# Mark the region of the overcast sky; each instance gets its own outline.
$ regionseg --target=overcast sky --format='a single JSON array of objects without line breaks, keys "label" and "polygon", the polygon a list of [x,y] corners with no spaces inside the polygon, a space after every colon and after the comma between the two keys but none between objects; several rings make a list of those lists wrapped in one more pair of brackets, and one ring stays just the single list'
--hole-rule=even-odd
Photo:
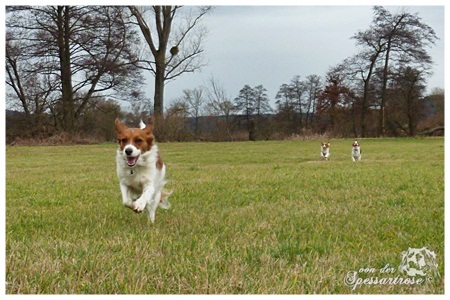
[{"label": "overcast sky", "polygon": [[[373,6],[219,6],[205,18],[203,23],[208,29],[209,33],[204,47],[206,52],[205,58],[209,64],[200,72],[185,74],[165,86],[165,102],[166,106],[173,100],[181,96],[184,89],[192,89],[207,83],[208,79],[212,76],[222,84],[231,99],[235,98],[246,83],[251,86],[263,85],[267,90],[272,106],[280,85],[287,83],[296,75],[300,75],[303,80],[309,75],[314,74],[324,77],[329,68],[336,65],[357,52],[354,41],[350,38],[359,30],[368,29],[373,18]],[[433,74],[428,80],[429,91],[436,87],[444,88],[444,6],[403,6],[411,13],[418,13],[424,22],[434,29],[439,39],[429,52],[434,61]],[[400,7],[384,6],[394,13],[399,11]],[[152,77],[151,84],[148,88],[149,97],[153,98]]]},{"label": "overcast sky", "polygon": [[[309,75],[315,74],[324,77],[329,68],[336,65],[357,52],[354,41],[350,38],[359,30],[367,30],[373,18],[373,10],[371,5],[352,5],[353,0],[344,6],[341,1],[332,2],[340,5],[336,6],[323,5],[330,2],[320,0],[314,0],[314,6],[308,1],[309,6],[299,5],[286,7],[286,3],[302,3],[302,1],[268,1],[229,0],[225,2],[235,5],[218,6],[203,20],[203,24],[209,31],[204,47],[207,64],[200,72],[185,74],[166,84],[165,93],[165,106],[182,95],[184,89],[192,89],[206,84],[211,76],[218,80],[227,92],[232,101],[245,85],[255,86],[262,85],[266,88],[273,107],[279,87],[284,83],[289,83],[294,76],[300,75],[302,80]],[[429,52],[434,62],[432,76],[428,78],[428,92],[437,87],[444,88],[444,1],[437,0],[419,1],[412,2],[416,6],[388,6],[379,1],[370,4],[382,5],[394,13],[405,7],[410,13],[418,13],[424,22],[434,29],[439,39]],[[147,97],[153,99],[154,89],[154,79],[148,72],[145,90]],[[161,0],[158,4],[184,4],[195,5],[197,1],[166,1]],[[83,1],[74,1],[73,5],[90,4],[100,4],[96,1]],[[127,4],[149,5],[148,0],[131,1]],[[100,1],[101,4],[125,5],[116,0],[109,2]],[[61,1],[50,0],[48,4],[57,4]],[[27,4],[40,4],[33,1]],[[246,3],[253,6],[241,6]],[[355,1],[359,4],[367,2]]]}]

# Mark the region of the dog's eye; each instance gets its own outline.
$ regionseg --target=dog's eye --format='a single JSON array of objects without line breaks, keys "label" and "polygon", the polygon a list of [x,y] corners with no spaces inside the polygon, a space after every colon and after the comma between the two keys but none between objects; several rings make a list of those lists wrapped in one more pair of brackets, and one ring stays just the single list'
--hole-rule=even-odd
[{"label": "dog's eye", "polygon": [[126,143],[127,141],[128,140],[124,138],[119,141],[122,143]]},{"label": "dog's eye", "polygon": [[137,139],[136,138],[135,143],[139,144],[142,143],[143,140],[141,139]]}]

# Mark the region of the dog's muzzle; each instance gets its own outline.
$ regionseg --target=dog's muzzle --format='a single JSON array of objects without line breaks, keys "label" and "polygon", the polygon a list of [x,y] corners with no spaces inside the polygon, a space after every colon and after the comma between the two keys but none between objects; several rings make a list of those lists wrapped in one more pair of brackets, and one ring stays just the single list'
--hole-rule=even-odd
[{"label": "dog's muzzle", "polygon": [[134,152],[133,149],[127,148],[124,151],[124,152],[126,156],[127,164],[129,167],[133,167],[137,162],[139,158],[140,155],[139,154],[135,156],[131,156],[133,153]]},{"label": "dog's muzzle", "polygon": [[128,166],[130,167],[134,166],[137,162],[138,160],[140,155],[134,156],[136,157],[131,157],[127,155],[126,157]]}]

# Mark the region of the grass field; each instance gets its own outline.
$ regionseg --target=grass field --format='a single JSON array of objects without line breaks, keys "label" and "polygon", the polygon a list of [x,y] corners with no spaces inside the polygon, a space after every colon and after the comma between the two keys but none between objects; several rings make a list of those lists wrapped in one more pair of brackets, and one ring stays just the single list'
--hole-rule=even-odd
[{"label": "grass field", "polygon": [[[224,143],[178,143],[158,144],[167,166],[168,188],[173,190],[171,210],[157,210],[155,225],[150,223],[144,214],[136,214],[123,207],[115,171],[115,144],[50,147],[6,147],[6,293],[75,294],[277,294],[426,293],[443,294],[444,287],[444,139],[360,139],[364,159],[355,165],[350,158],[352,140],[331,140],[331,161],[320,160],[320,141],[291,141]],[[436,253],[439,276],[430,276],[423,284],[375,284],[372,277],[408,277],[397,272],[402,251],[425,246]],[[356,271],[359,278],[372,278],[372,284],[349,286],[344,283],[347,273]],[[388,264],[395,269],[393,275],[379,272]],[[365,274],[361,268],[373,268],[372,273]]]}]

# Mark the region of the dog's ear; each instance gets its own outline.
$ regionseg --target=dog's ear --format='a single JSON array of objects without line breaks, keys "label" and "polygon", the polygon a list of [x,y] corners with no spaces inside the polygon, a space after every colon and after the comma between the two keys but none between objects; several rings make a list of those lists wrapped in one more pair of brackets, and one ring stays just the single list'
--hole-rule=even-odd
[{"label": "dog's ear", "polygon": [[118,133],[120,133],[125,129],[127,128],[124,124],[123,125],[117,117],[115,120],[115,128]]},{"label": "dog's ear", "polygon": [[153,126],[149,124],[145,127],[146,138],[145,138],[147,145],[147,151],[151,151],[150,150],[154,143],[154,139],[155,139],[153,134],[152,133]]},{"label": "dog's ear", "polygon": [[153,129],[154,119],[152,116],[150,116],[148,122],[148,123],[144,129],[147,135],[146,141],[148,145],[148,151],[150,150],[152,146],[154,141],[154,137],[152,133]]},{"label": "dog's ear", "polygon": [[144,130],[145,130],[147,134],[151,134],[154,126],[154,117],[152,116],[150,116],[148,122],[148,123],[145,128]]},{"label": "dog's ear", "polygon": [[153,125],[149,124],[147,124],[144,129],[147,135],[152,135],[153,127]]}]

